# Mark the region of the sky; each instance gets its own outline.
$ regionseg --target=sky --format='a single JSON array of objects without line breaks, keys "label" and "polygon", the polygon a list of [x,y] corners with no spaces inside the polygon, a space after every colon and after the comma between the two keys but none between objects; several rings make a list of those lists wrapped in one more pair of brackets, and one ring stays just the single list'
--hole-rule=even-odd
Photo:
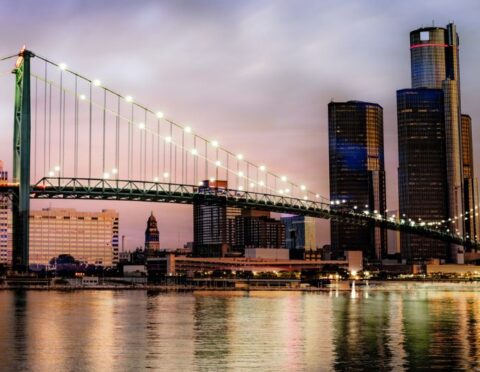
[{"label": "sky", "polygon": [[[460,38],[462,112],[472,115],[476,174],[480,174],[480,123],[479,88],[480,29],[478,23],[480,4],[477,0],[438,0],[288,1],[284,0],[208,1],[72,1],[5,1],[0,2],[0,57],[15,54],[24,43],[31,50],[54,61],[67,63],[72,69],[92,78],[99,78],[109,87],[125,94],[130,94],[147,107],[158,108],[180,123],[186,123],[207,138],[217,138],[225,147],[261,163],[325,196],[329,195],[328,174],[328,131],[327,104],[331,101],[359,100],[376,102],[383,106],[388,209],[397,210],[397,176],[398,158],[395,90],[410,87],[409,31],[422,26],[444,26],[450,21],[455,21]],[[127,236],[127,250],[142,244],[146,222],[151,210],[158,218],[162,247],[176,247],[192,239],[192,214],[190,206],[127,202],[89,202],[81,201],[45,202],[33,201],[33,207],[68,207],[86,210],[115,209],[120,213],[120,233]],[[11,93],[12,76],[2,76],[0,80],[0,157],[11,171],[13,108]],[[329,243],[328,222],[319,223],[318,245]],[[0,63],[0,74],[12,68],[9,64]]]}]

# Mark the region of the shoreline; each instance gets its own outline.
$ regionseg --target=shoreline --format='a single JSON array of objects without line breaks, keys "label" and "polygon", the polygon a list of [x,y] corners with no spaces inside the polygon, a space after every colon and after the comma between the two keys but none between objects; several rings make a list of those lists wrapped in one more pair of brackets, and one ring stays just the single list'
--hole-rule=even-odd
[{"label": "shoreline", "polygon": [[474,280],[438,280],[426,279],[424,280],[403,280],[369,281],[369,282],[346,280],[320,287],[284,286],[251,285],[247,286],[232,287],[183,285],[158,285],[154,284],[146,285],[69,285],[4,285],[0,286],[0,291],[19,290],[44,291],[59,291],[63,292],[82,291],[117,291],[122,290],[145,291],[190,293],[195,292],[215,291],[219,292],[234,291],[268,291],[277,292],[281,291],[294,292],[352,292],[352,283],[355,282],[355,291],[382,291],[391,290],[400,291],[409,290],[421,287],[427,287],[431,289],[454,286],[457,287],[469,287],[480,288],[480,281]]}]

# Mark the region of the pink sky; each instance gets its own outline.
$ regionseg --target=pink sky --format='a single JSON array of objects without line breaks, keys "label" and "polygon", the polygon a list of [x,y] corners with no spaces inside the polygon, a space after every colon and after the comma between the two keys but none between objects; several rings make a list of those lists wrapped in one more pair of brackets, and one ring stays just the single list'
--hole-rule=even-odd
[{"label": "pink sky", "polygon": [[[328,197],[327,103],[331,100],[341,101],[353,99],[376,102],[384,106],[384,118],[388,208],[397,209],[397,139],[395,90],[410,87],[409,31],[432,22],[442,27],[452,19],[457,24],[461,46],[462,111],[473,118],[476,171],[480,175],[479,86],[480,30],[477,25],[480,6],[478,1],[342,1],[252,1],[237,2],[215,1],[98,1],[89,3],[82,1],[21,1],[0,3],[0,31],[3,36],[0,51],[1,57],[15,53],[23,43],[30,49],[57,62],[66,62],[72,69],[92,78],[100,78],[108,87],[132,96],[146,106],[163,110],[167,115],[208,138],[216,138],[226,147],[306,185]],[[159,220],[162,247],[173,247],[192,239],[192,207],[142,203],[65,202],[51,202],[51,206],[95,210],[112,207],[121,213],[121,233],[128,236],[128,248],[142,244],[146,220],[152,209]],[[3,135],[0,139],[0,156],[10,171],[13,106],[11,93],[12,77],[0,77],[0,120]],[[328,222],[319,222],[319,244],[328,243]],[[0,63],[0,74],[12,68],[10,63]],[[33,208],[47,207],[50,203],[34,201]]]}]

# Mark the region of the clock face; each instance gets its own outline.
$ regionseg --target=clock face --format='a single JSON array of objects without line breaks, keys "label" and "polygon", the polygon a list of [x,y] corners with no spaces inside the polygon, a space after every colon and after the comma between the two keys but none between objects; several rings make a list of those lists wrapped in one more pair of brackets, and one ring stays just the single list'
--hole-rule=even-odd
[{"label": "clock face", "polygon": [[423,41],[428,41],[429,39],[429,32],[427,31],[421,31],[420,34],[420,40]]}]

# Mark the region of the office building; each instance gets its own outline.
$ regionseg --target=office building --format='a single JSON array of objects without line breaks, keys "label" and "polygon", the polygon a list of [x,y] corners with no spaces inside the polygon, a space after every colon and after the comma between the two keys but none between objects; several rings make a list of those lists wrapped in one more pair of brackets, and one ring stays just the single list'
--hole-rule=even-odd
[{"label": "office building", "polygon": [[220,192],[227,187],[227,181],[213,181],[213,182],[206,180],[198,189],[199,193],[194,197],[193,208],[194,241],[193,246],[193,255],[201,257],[222,257],[231,251],[235,243],[235,217],[241,216],[241,209],[227,206],[225,202],[211,204],[203,198],[208,196],[209,192]]},{"label": "office building", "polygon": [[[461,130],[462,152],[463,172],[464,186],[465,234],[470,239],[477,240],[480,233],[478,230],[478,201],[475,188],[476,184],[474,176],[473,147],[472,140],[472,123],[470,115],[461,115]],[[477,205],[477,211],[475,208]]]},{"label": "office building", "polygon": [[160,248],[159,236],[159,232],[158,228],[157,221],[152,211],[148,219],[145,234],[145,251],[147,256],[154,256],[156,252],[158,252]]},{"label": "office building", "polygon": [[[0,194],[0,264],[5,265],[11,265],[12,261],[12,215],[11,200],[8,195]],[[3,165],[3,161],[0,160],[0,184],[8,182],[8,172],[4,170]]]},{"label": "office building", "polygon": [[81,212],[74,209],[67,209],[48,208],[30,212],[30,253],[29,258],[30,264],[47,265],[51,259],[62,254],[68,254],[81,262],[105,266],[110,266],[118,264],[119,230],[119,217],[117,212],[112,210],[103,210],[99,212]]},{"label": "office building", "polygon": [[311,251],[316,250],[316,235],[315,218],[303,216],[292,216],[288,217],[282,217],[281,221],[285,226],[285,241],[287,249],[298,249]]},{"label": "office building", "polygon": [[[416,223],[423,221],[442,223],[448,219],[448,192],[447,188],[445,134],[443,102],[443,92],[439,89],[408,89],[397,91],[398,142],[399,146],[399,166],[398,171],[399,193],[399,218],[408,223],[412,221]],[[401,234],[401,251],[402,257],[410,260],[434,258],[446,259],[448,243],[411,234]]]},{"label": "office building", "polygon": [[242,210],[242,215],[235,217],[235,247],[237,251],[244,252],[246,248],[285,248],[285,227],[283,223],[278,220],[271,218],[269,212],[262,212],[246,210]]},{"label": "office building", "polygon": [[[356,101],[347,102],[331,102],[328,106],[329,132],[329,158],[330,192],[331,208],[345,208],[350,211],[357,210],[361,213],[385,214],[386,204],[383,134],[383,111],[381,106],[375,103]],[[366,258],[372,260],[379,260],[387,251],[386,232],[372,226],[362,226],[331,220],[331,249],[333,258],[344,257],[347,251],[356,251],[361,250]]]},{"label": "office building", "polygon": [[[416,29],[410,33],[411,71],[412,88],[397,91],[397,109],[399,137],[399,188],[400,212],[417,223],[421,220],[428,222],[439,222],[451,232],[462,236],[466,235],[466,227],[464,223],[465,205],[472,201],[465,200],[464,174],[462,140],[462,124],[460,94],[459,51],[459,40],[454,23],[450,23],[445,27],[429,27]],[[463,261],[463,248],[456,244],[445,245],[431,240],[402,234],[402,255],[409,259],[420,259],[437,258],[460,263]],[[423,169],[426,173],[418,174]],[[416,193],[423,194],[417,198]],[[464,123],[469,121],[465,116]],[[434,195],[426,196],[427,192]]]}]

